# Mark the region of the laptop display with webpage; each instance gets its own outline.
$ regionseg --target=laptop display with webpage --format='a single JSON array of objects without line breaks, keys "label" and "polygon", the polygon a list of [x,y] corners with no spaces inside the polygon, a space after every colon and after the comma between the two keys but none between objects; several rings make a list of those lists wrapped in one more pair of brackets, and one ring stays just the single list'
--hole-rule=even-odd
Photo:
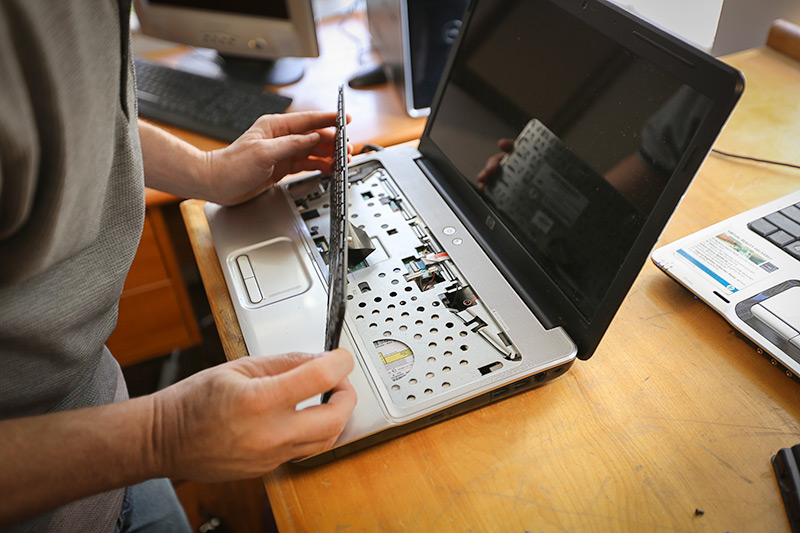
[{"label": "laptop display with webpage", "polygon": [[737,330],[757,345],[759,351],[796,381],[800,375],[800,190],[786,196],[725,220],[656,250],[651,257],[657,266],[690,290],[719,313]]},{"label": "laptop display with webpage", "polygon": [[[664,226],[743,90],[740,73],[602,1],[474,0],[469,5],[418,149],[403,146],[354,157],[348,168],[348,265],[345,320],[340,345],[352,351],[357,361],[350,378],[359,395],[356,410],[333,450],[304,461],[314,465],[539,385],[564,373],[576,359],[590,358]],[[324,346],[330,245],[331,177],[307,175],[290,178],[248,203],[230,209],[208,203],[205,209],[218,255],[250,356],[261,356],[292,351],[320,352]],[[313,397],[298,407],[321,401]]]}]

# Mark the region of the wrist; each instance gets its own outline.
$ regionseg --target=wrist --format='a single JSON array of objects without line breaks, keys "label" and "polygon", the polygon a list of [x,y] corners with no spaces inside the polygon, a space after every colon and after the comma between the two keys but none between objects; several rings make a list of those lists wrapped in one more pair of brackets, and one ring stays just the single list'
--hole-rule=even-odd
[{"label": "wrist", "polygon": [[223,148],[210,151],[205,151],[201,152],[201,158],[198,163],[199,165],[199,180],[203,185],[205,193],[203,199],[215,202],[220,203],[220,170]]},{"label": "wrist", "polygon": [[145,180],[147,186],[184,198],[196,198],[207,199],[215,194],[216,183],[212,152],[205,151],[163,130],[140,120],[139,131],[143,157]]},{"label": "wrist", "polygon": [[170,389],[165,389],[146,397],[150,403],[149,434],[143,444],[143,456],[149,470],[148,477],[174,477],[179,469],[175,463],[179,455],[176,449],[180,441],[180,437],[177,424],[181,417],[174,413],[176,407]]}]

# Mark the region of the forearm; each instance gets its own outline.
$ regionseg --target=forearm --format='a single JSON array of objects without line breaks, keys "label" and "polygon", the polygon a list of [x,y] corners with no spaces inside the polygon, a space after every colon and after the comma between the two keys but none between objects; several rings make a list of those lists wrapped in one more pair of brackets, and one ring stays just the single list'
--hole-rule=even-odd
[{"label": "forearm", "polygon": [[184,198],[198,198],[207,199],[205,190],[208,186],[207,168],[209,153],[201,150],[191,144],[160,128],[140,119],[139,124],[139,132],[144,164],[145,182],[147,186]]},{"label": "forearm", "polygon": [[152,395],[114,404],[25,418],[0,421],[0,527],[92,494],[137,483],[152,477],[163,476],[163,452],[156,443],[159,439],[157,428],[158,412]]},{"label": "forearm", "polygon": [[252,126],[230,145],[216,150],[204,151],[145,121],[138,120],[146,182],[148,186],[182,197],[208,200],[225,205],[237,204],[251,199],[269,188],[286,175],[308,170],[331,171],[336,113],[303,112],[262,116]]},{"label": "forearm", "polygon": [[[249,357],[209,368],[152,395],[113,404],[38,416],[0,421],[0,527],[83,497],[157,477],[175,477],[210,482],[256,477],[293,458],[315,454],[331,447],[349,419],[357,399],[347,377],[354,365],[350,352],[339,349],[319,356],[293,353],[267,357]],[[334,390],[329,403],[296,410],[298,402]]]}]

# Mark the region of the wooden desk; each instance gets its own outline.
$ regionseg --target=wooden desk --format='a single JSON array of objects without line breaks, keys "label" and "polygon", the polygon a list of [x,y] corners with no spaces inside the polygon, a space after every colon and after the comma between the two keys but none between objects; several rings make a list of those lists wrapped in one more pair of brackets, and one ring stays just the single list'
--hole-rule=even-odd
[{"label": "wooden desk", "polygon": [[[800,443],[800,388],[740,339],[718,315],[649,263],[644,268],[592,360],[575,364],[570,372],[543,387],[310,470],[285,465],[264,477],[278,527],[284,530],[364,530],[589,531],[628,530],[788,531],[788,524],[769,459],[778,449]],[[749,83],[740,105],[717,143],[720,149],[795,162],[800,161],[800,63],[768,48],[731,56],[728,61],[745,72]],[[800,172],[711,155],[703,167],[662,238],[664,243],[800,187]],[[245,353],[199,202],[183,203],[182,207],[229,358]]]}]

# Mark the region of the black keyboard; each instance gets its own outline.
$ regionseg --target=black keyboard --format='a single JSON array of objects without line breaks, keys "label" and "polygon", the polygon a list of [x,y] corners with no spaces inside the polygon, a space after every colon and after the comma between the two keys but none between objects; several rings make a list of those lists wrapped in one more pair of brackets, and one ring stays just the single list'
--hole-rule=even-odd
[{"label": "black keyboard", "polygon": [[137,81],[139,115],[165,123],[229,142],[233,141],[252,125],[257,118],[263,114],[280,113],[286,110],[291,102],[291,98],[263,90],[258,86],[232,81],[210,78],[170,68],[137,58],[135,62]]},{"label": "black keyboard", "polygon": [[800,203],[798,203],[772,213],[749,223],[748,228],[769,240],[781,248],[795,258],[800,260]]}]

